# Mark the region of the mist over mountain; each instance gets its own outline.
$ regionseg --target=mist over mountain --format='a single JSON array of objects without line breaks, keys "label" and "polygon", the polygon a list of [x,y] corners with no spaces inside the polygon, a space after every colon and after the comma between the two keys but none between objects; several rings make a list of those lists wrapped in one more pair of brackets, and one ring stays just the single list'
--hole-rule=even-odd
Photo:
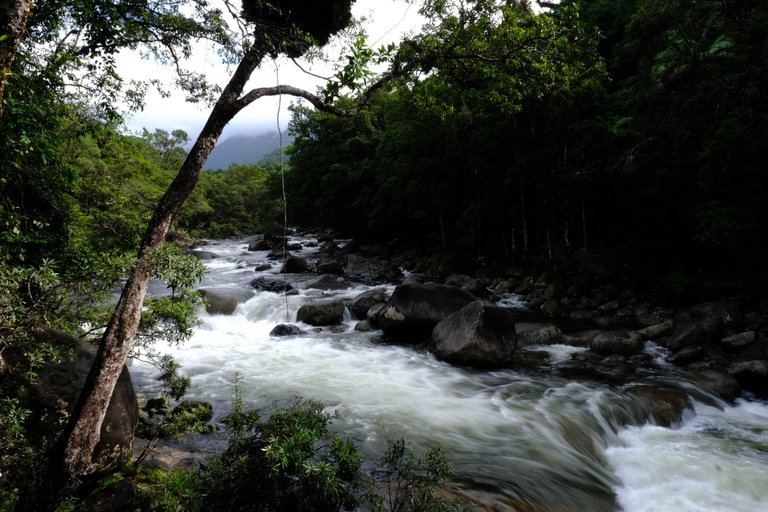
[{"label": "mist over mountain", "polygon": [[[213,150],[204,167],[207,170],[226,169],[232,164],[256,164],[267,158],[279,159],[280,137],[278,131],[272,131],[255,134],[238,134],[221,141]],[[284,148],[291,144],[293,138],[286,133],[282,134],[282,144]]]}]

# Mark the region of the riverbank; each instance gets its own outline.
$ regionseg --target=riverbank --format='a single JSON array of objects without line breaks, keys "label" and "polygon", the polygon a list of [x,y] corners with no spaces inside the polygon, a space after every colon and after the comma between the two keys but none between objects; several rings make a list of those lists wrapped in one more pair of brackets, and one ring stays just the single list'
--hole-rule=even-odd
[{"label": "riverbank", "polygon": [[[305,285],[318,277],[311,273],[280,274],[281,256],[269,259],[271,249],[247,250],[253,240],[214,242],[201,249],[219,256],[206,260],[210,272],[203,287],[251,292],[229,315],[204,313],[204,324],[188,345],[173,351],[193,380],[191,398],[213,402],[215,424],[230,406],[234,374],[242,376],[248,404],[258,408],[299,394],[322,401],[340,414],[334,428],[359,442],[367,458],[376,460],[386,439],[407,438],[419,449],[442,446],[461,477],[457,484],[464,490],[480,490],[484,497],[508,504],[524,500],[541,505],[539,510],[553,510],[556,503],[593,510],[616,510],[622,495],[644,493],[664,473],[649,460],[644,466],[651,474],[631,482],[627,462],[637,451],[630,453],[628,433],[635,432],[635,448],[648,453],[672,448],[686,439],[654,438],[655,428],[670,433],[682,432],[708,447],[685,462],[689,465],[725,464],[731,473],[751,481],[755,475],[736,464],[718,447],[723,443],[742,445],[745,460],[761,460],[760,452],[748,447],[765,445],[761,415],[743,414],[750,402],[764,408],[761,402],[723,400],[732,378],[713,395],[711,368],[692,369],[666,361],[672,352],[657,342],[673,333],[680,311],[648,305],[638,298],[623,304],[631,295],[621,288],[613,291],[600,283],[584,295],[597,315],[624,319],[626,307],[649,323],[640,313],[664,316],[651,326],[672,322],[672,328],[633,354],[593,354],[578,328],[593,319],[571,318],[574,302],[564,285],[524,274],[493,279],[487,287],[502,298],[496,304],[506,305],[514,296],[501,291],[500,284],[513,278],[532,287],[527,295],[529,303],[557,300],[568,313],[550,317],[544,307],[515,310],[522,315],[515,362],[507,368],[486,370],[450,365],[437,359],[423,346],[388,342],[382,331],[356,331],[359,320],[347,314],[337,326],[316,326],[295,322],[298,309],[303,305],[337,299],[348,305],[373,286],[350,279],[351,288],[318,291]],[[344,270],[351,259],[355,268],[375,268],[363,260],[383,260],[378,269],[398,269],[393,260],[366,249],[332,258],[344,244],[292,236],[293,256],[307,259],[308,269],[336,261]],[[734,490],[713,482],[708,492],[699,494],[698,503],[709,503],[711,510],[735,510],[717,506]],[[290,296],[252,289],[249,283],[257,278],[286,281],[295,289]],[[659,511],[698,483],[684,475],[678,482],[682,490],[651,500]],[[151,369],[132,367],[138,386],[150,394],[157,388]],[[304,333],[281,339],[268,335],[280,323],[294,323]],[[730,439],[714,438],[708,422],[729,433]],[[530,332],[551,335],[549,344],[531,341]],[[616,311],[599,307],[618,300]],[[691,370],[699,373],[704,379],[690,379]],[[544,297],[559,287],[561,296]],[[603,333],[619,330],[609,326],[598,330]],[[384,287],[390,297],[395,283]],[[474,280],[490,278],[475,274]]]}]

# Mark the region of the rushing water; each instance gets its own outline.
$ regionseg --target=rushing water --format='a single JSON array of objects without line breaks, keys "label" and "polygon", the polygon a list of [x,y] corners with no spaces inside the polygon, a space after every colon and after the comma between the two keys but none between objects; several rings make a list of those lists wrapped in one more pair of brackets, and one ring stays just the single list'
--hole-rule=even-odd
[{"label": "rushing water", "polygon": [[[768,404],[743,400],[728,405],[695,389],[694,409],[673,429],[650,424],[620,427],[609,412],[621,407],[631,409],[626,387],[556,377],[550,373],[512,370],[478,371],[447,365],[422,349],[382,343],[379,334],[353,331],[355,321],[348,316],[341,330],[312,332],[312,326],[302,326],[310,335],[272,339],[268,333],[277,323],[294,323],[299,305],[317,299],[304,291],[293,297],[261,291],[240,306],[232,316],[202,314],[203,324],[185,346],[166,349],[178,358],[194,384],[188,398],[212,401],[217,419],[230,410],[235,376],[239,376],[246,404],[256,408],[298,396],[323,402],[340,414],[333,427],[358,443],[370,459],[377,459],[389,441],[404,438],[419,452],[438,445],[446,454],[458,475],[455,484],[518,510],[569,511],[745,511],[765,510],[768,502]],[[249,281],[263,274],[278,279],[279,261],[269,271],[254,273],[253,267],[266,261],[266,252],[246,252],[247,240],[221,242],[204,248],[223,256],[207,262],[209,271],[203,286],[247,289]],[[131,370],[139,389],[149,394],[159,390],[154,369],[136,361]],[[653,383],[687,389],[693,386],[662,373],[646,375],[633,386]],[[541,347],[551,352],[553,366],[581,348]],[[351,298],[369,288],[363,286],[331,294],[339,298]],[[298,287],[307,276],[287,276]],[[311,256],[313,249],[307,247],[296,255]],[[504,303],[513,308],[517,302],[509,297]]]}]

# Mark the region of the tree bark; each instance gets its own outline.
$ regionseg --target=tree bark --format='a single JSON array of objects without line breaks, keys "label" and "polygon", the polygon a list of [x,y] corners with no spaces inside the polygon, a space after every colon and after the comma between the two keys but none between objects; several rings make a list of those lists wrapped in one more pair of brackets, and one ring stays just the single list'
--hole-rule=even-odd
[{"label": "tree bark", "polygon": [[89,375],[65,433],[61,444],[63,468],[68,480],[73,481],[80,475],[87,474],[93,452],[99,439],[99,434],[109,400],[138,328],[141,316],[141,309],[151,276],[147,261],[147,250],[161,246],[164,241],[174,217],[199,180],[200,172],[225,127],[243,107],[238,101],[246,83],[265,55],[254,47],[244,57],[210,113],[207,121],[173,182],[159,202],[141,243],[137,264],[126,284],[99,346],[96,361]]},{"label": "tree bark", "polygon": [[355,115],[370,99],[374,91],[413,68],[413,64],[394,66],[394,70],[371,85],[352,109],[343,110],[326,103],[318,96],[301,89],[287,85],[253,89],[243,94],[246,83],[267,54],[257,41],[245,55],[211,111],[205,124],[175,178],[158,204],[140,245],[137,262],[126,283],[101,340],[94,364],[90,371],[73,412],[62,434],[47,455],[41,466],[38,476],[25,491],[15,510],[54,510],[61,495],[81,478],[90,474],[93,467],[92,457],[100,438],[100,432],[113,391],[139,326],[143,303],[152,274],[148,256],[150,250],[160,246],[164,241],[175,215],[196,186],[203,166],[227,124],[244,108],[261,97],[285,94],[304,98],[320,110],[342,116]]},{"label": "tree bark", "polygon": [[23,37],[30,12],[31,0],[0,0],[0,38],[4,38],[0,41],[0,115],[2,115],[2,109],[6,84],[11,68],[11,66]]}]

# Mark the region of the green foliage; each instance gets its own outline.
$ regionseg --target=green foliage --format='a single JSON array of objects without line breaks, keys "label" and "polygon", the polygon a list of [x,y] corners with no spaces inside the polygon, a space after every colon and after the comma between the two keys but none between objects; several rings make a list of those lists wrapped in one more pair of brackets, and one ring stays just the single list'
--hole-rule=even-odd
[{"label": "green foliage", "polygon": [[195,482],[196,475],[190,471],[176,470],[167,472],[159,469],[151,469],[147,475],[147,493],[151,499],[150,504],[151,510],[159,512],[186,512],[192,509],[193,505],[198,497]]},{"label": "green foliage", "polygon": [[[768,224],[761,164],[766,132],[766,64],[764,52],[768,12],[765,2],[680,2],[579,0],[537,15],[519,2],[425,2],[421,12],[428,18],[427,31],[402,44],[390,61],[401,77],[366,98],[369,109],[351,120],[296,107],[291,127],[295,135],[287,181],[292,221],[311,226],[329,226],[352,237],[449,250],[472,271],[479,262],[503,266],[519,259],[540,259],[557,266],[578,250],[614,254],[651,288],[687,275],[682,293],[690,300],[768,286]],[[371,50],[357,43],[360,64],[371,56]],[[351,98],[339,98],[336,105],[343,108],[354,104]]]},{"label": "green foliage", "polygon": [[31,411],[23,407],[17,398],[0,398],[0,432],[3,432],[3,436],[0,440],[0,511],[6,511],[13,510],[14,503],[18,498],[17,494],[18,486],[23,485],[24,471],[20,471],[16,468],[24,468],[28,463],[34,452],[27,439],[24,423]]},{"label": "green foliage", "polygon": [[251,433],[247,437],[234,436],[227,451],[209,463],[201,473],[200,488],[205,491],[199,509],[258,510],[334,510],[353,508],[358,502],[360,457],[354,445],[329,432],[328,427],[331,417],[319,403],[298,401],[286,408],[275,411],[265,420],[255,422]]},{"label": "green foliage", "polygon": [[221,238],[233,236],[241,236],[273,230],[280,225],[282,206],[279,191],[279,172],[277,168],[269,168],[256,165],[241,165],[233,164],[226,170],[202,173],[198,188],[202,202],[183,209],[178,221],[179,226],[196,236]]},{"label": "green foliage", "polygon": [[383,496],[379,496],[374,509],[391,512],[432,512],[456,510],[462,510],[461,503],[441,497],[437,491],[438,486],[445,484],[453,475],[452,467],[439,449],[433,449],[427,452],[423,459],[418,458],[403,439],[391,443],[381,460],[377,476],[384,491]]}]

